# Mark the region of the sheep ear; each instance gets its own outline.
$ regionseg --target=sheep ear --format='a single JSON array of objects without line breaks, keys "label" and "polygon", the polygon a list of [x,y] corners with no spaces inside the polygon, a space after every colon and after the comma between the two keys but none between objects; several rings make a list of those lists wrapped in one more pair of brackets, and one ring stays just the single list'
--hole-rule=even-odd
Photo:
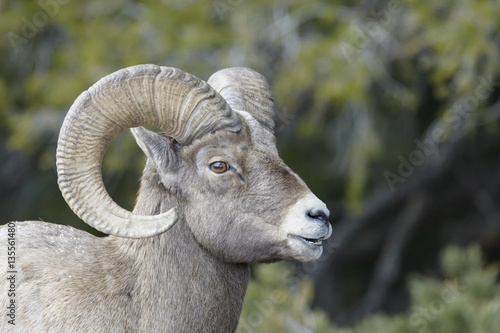
[{"label": "sheep ear", "polygon": [[149,161],[151,161],[155,166],[165,186],[170,189],[176,186],[175,181],[175,173],[180,169],[180,161],[179,148],[175,140],[146,129],[143,127],[137,127],[131,129],[138,145],[146,155]]}]

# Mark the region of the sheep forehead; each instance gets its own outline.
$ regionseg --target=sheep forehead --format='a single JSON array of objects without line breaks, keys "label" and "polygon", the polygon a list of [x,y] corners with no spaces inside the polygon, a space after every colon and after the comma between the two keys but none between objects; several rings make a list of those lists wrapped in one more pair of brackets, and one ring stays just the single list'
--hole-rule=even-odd
[{"label": "sheep forehead", "polygon": [[221,131],[207,135],[194,141],[183,149],[184,158],[199,162],[209,155],[213,156],[224,153],[234,160],[237,159],[242,159],[252,153],[259,152],[260,156],[268,156],[274,158],[279,158],[275,143],[275,139],[273,134],[261,126],[255,119],[245,112],[238,112],[242,119],[243,127],[241,131],[237,133],[226,131]]},{"label": "sheep forehead", "polygon": [[223,152],[236,156],[244,156],[251,148],[251,144],[245,136],[239,135],[242,133],[234,133],[226,131],[222,131],[207,135],[198,140],[196,140],[190,145],[183,148],[183,155],[184,159],[195,161],[197,163],[206,158]]}]

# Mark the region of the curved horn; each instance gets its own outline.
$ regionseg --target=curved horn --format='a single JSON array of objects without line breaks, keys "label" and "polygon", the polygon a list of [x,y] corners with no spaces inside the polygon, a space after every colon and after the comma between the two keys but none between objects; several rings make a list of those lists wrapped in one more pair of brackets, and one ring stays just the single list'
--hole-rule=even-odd
[{"label": "curved horn", "polygon": [[194,76],[177,69],[152,65],[140,65],[123,69],[104,77],[78,97],[68,112],[61,128],[57,150],[58,183],[63,196],[73,211],[84,221],[98,230],[115,236],[138,238],[154,236],[166,231],[178,220],[175,207],[163,214],[154,216],[139,216],[120,207],[111,199],[104,186],[102,179],[101,164],[106,149],[110,141],[125,129],[140,126],[154,126],[184,145],[205,134],[222,129],[238,132],[241,128],[241,123],[238,117],[227,104],[224,99],[205,82]]},{"label": "curved horn", "polygon": [[226,100],[233,110],[246,111],[250,113],[257,121],[263,125],[274,134],[274,117],[275,113],[273,100],[269,86],[264,76],[248,68],[236,67],[221,70],[213,74],[207,82]]}]

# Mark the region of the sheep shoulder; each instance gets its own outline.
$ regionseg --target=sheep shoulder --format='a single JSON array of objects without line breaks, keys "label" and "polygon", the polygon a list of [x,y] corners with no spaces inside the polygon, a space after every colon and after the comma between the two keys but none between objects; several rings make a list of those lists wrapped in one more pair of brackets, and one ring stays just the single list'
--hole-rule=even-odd
[{"label": "sheep shoulder", "polygon": [[[43,332],[82,331],[91,326],[98,327],[97,331],[110,331],[110,326],[117,331],[132,330],[134,325],[125,318],[117,318],[117,312],[111,311],[110,307],[122,308],[121,313],[131,314],[135,310],[131,306],[130,297],[134,284],[132,263],[125,258],[121,258],[112,250],[106,238],[100,238],[71,227],[36,221],[16,222],[15,243],[16,260],[14,266],[16,282],[15,294],[16,310],[16,331],[38,331]],[[7,293],[9,281],[3,278],[0,282],[0,304],[6,304],[10,301]],[[8,227],[3,225],[0,229],[0,244],[8,244]],[[4,271],[8,271],[7,250],[0,253],[0,264],[4,266]],[[11,325],[3,319],[0,323],[0,331],[5,332]],[[71,323],[78,326],[66,327],[68,318],[74,318]],[[109,257],[114,256],[112,261]]]}]

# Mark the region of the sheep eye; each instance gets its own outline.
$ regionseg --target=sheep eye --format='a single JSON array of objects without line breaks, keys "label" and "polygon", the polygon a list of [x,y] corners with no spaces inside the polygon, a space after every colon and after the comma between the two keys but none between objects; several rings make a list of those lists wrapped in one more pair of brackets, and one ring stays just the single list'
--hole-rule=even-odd
[{"label": "sheep eye", "polygon": [[229,168],[229,165],[226,163],[221,161],[217,161],[210,164],[210,166],[211,171],[212,171],[219,174],[226,172]]}]

